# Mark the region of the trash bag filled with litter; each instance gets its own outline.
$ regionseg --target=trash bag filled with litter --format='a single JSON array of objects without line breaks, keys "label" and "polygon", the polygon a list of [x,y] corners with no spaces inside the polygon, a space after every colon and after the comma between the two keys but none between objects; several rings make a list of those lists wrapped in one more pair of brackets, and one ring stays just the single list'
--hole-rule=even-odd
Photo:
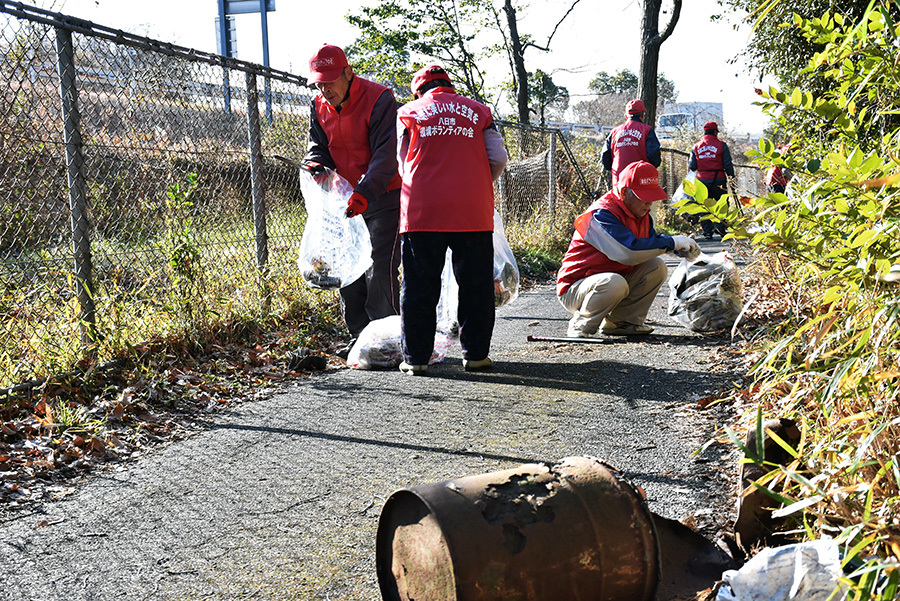
[{"label": "trash bag filled with litter", "polygon": [[519,272],[515,257],[506,238],[502,221],[499,214],[495,208],[494,215],[494,231],[493,235],[494,255],[494,281],[495,307],[500,307],[513,301],[518,296],[519,278]]},{"label": "trash bag filled with litter", "polygon": [[[372,321],[363,329],[348,355],[347,360],[347,365],[352,368],[365,370],[397,368],[402,360],[401,333],[401,319],[399,315],[393,315],[384,318]],[[445,334],[437,333],[435,337],[435,345],[430,364],[442,361],[452,342]]]},{"label": "trash bag filled with litter", "polygon": [[682,260],[669,279],[670,294],[669,299],[668,314],[693,331],[708,333],[731,329],[742,309],[741,292],[741,284],[737,269],[730,255],[724,251],[712,255],[702,254],[694,261]]},{"label": "trash bag filled with litter", "polygon": [[300,185],[307,212],[307,218],[300,244],[300,249],[297,263],[303,278],[311,287],[332,290],[341,288],[353,282],[364,274],[372,263],[371,254],[372,250],[370,236],[362,216],[345,217],[347,200],[353,191],[353,187],[333,170],[327,169],[320,183],[306,171],[300,170]]},{"label": "trash bag filled with litter", "polygon": [[448,248],[441,278],[442,282],[439,300],[436,310],[436,330],[439,334],[443,334],[452,339],[459,339],[459,324],[457,319],[459,286],[454,276],[451,260],[451,252]]}]

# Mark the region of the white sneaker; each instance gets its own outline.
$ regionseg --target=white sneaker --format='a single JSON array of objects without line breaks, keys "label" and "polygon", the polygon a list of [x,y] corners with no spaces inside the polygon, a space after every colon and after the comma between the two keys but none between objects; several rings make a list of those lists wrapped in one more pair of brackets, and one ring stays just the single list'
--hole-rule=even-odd
[{"label": "white sneaker", "polygon": [[481,360],[463,360],[464,371],[471,372],[490,370],[493,364],[492,360],[488,357]]},{"label": "white sneaker", "polygon": [[566,336],[570,338],[588,338],[592,336],[575,327],[571,325],[567,329]]},{"label": "white sneaker", "polygon": [[414,365],[403,361],[399,366],[399,370],[405,374],[410,375],[425,375],[427,371],[428,365]]},{"label": "white sneaker", "polygon": [[589,332],[582,329],[583,326],[586,319],[577,313],[569,320],[566,336],[570,338],[587,338],[594,337],[596,330]]},{"label": "white sneaker", "polygon": [[624,324],[620,325],[605,319],[602,329],[603,335],[624,336],[633,336],[646,335],[652,333],[656,329],[645,324]]}]

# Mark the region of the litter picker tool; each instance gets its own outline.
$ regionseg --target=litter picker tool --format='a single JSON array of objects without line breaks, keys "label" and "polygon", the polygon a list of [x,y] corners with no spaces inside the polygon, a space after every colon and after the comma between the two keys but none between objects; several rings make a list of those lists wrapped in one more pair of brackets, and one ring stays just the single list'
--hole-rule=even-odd
[{"label": "litter picker tool", "polygon": [[526,341],[531,342],[569,343],[594,344],[604,344],[610,342],[610,340],[597,338],[571,337],[548,337],[527,335]]}]

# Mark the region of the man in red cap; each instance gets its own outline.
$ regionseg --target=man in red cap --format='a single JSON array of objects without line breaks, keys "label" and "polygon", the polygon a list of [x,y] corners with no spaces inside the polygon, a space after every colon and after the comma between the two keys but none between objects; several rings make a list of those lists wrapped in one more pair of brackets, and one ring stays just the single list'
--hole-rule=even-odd
[{"label": "man in red cap", "polygon": [[[697,172],[696,177],[707,187],[708,197],[718,199],[726,193],[727,177],[734,177],[734,169],[730,152],[726,143],[718,139],[718,127],[716,122],[711,121],[704,124],[704,134],[700,141],[694,145],[689,158],[688,168]],[[711,240],[715,231],[722,237],[726,234],[726,224],[721,222],[715,223],[704,214],[700,218],[701,227],[706,238]]]},{"label": "man in red cap", "polygon": [[508,158],[503,141],[493,122],[490,108],[456,93],[449,75],[439,65],[429,65],[416,72],[410,86],[415,99],[398,110],[400,138],[398,150],[402,183],[400,224],[403,273],[401,295],[402,355],[401,372],[413,375],[425,374],[433,351],[436,326],[436,312],[441,286],[441,275],[449,248],[454,276],[459,286],[458,313],[464,370],[480,371],[492,368],[489,352],[495,316],[493,261],[493,183],[502,173]]},{"label": "man in red cap", "polygon": [[331,168],[356,187],[347,204],[347,217],[362,214],[371,237],[373,264],[364,276],[340,289],[342,312],[351,337],[350,344],[340,353],[345,355],[356,338],[370,321],[397,314],[399,310],[399,244],[400,178],[397,170],[396,129],[397,102],[390,89],[377,83],[355,76],[342,49],[336,46],[325,44],[310,58],[308,82],[320,91],[311,104],[308,150],[302,166],[315,175],[324,172],[325,167]]},{"label": "man in red cap", "polygon": [[618,187],[597,200],[575,220],[575,233],[557,275],[557,293],[560,303],[572,314],[567,331],[568,337],[591,337],[599,331],[607,335],[647,335],[655,329],[644,323],[653,301],[667,277],[667,267],[659,255],[670,251],[691,259],[699,257],[699,248],[692,238],[682,235],[668,236],[655,231],[650,213],[653,203],[667,198],[666,192],[660,187],[657,168],[644,160],[627,165],[618,176]]},{"label": "man in red cap", "polygon": [[638,98],[627,103],[625,113],[628,120],[624,123],[613,129],[607,138],[605,148],[601,156],[605,171],[612,172],[612,190],[616,189],[619,175],[626,166],[637,161],[647,161],[657,168],[661,162],[661,149],[659,141],[652,126],[643,122],[646,110],[643,101]]}]

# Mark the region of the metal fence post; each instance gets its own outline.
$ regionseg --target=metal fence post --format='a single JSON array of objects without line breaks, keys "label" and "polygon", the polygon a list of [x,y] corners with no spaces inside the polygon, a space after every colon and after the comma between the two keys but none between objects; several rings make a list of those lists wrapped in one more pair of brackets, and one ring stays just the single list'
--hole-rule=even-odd
[{"label": "metal fence post", "polygon": [[550,212],[550,229],[552,232],[555,228],[556,196],[556,157],[557,137],[556,133],[551,132],[550,137],[550,148],[548,158],[549,185],[548,186],[548,200]]},{"label": "metal fence post", "polygon": [[268,258],[265,189],[263,177],[263,159],[261,147],[260,119],[258,101],[257,81],[254,73],[246,72],[248,134],[250,150],[251,185],[252,193],[257,265],[260,274],[266,274]]},{"label": "metal fence post", "polygon": [[71,31],[56,27],[57,64],[60,81],[60,90],[67,171],[68,192],[71,217],[70,221],[73,240],[75,285],[80,307],[80,317],[82,343],[88,345],[96,339],[95,305],[93,297],[92,264],[84,169],[83,144],[80,129],[80,117],[78,107],[78,91],[76,87],[74,53]]}]

